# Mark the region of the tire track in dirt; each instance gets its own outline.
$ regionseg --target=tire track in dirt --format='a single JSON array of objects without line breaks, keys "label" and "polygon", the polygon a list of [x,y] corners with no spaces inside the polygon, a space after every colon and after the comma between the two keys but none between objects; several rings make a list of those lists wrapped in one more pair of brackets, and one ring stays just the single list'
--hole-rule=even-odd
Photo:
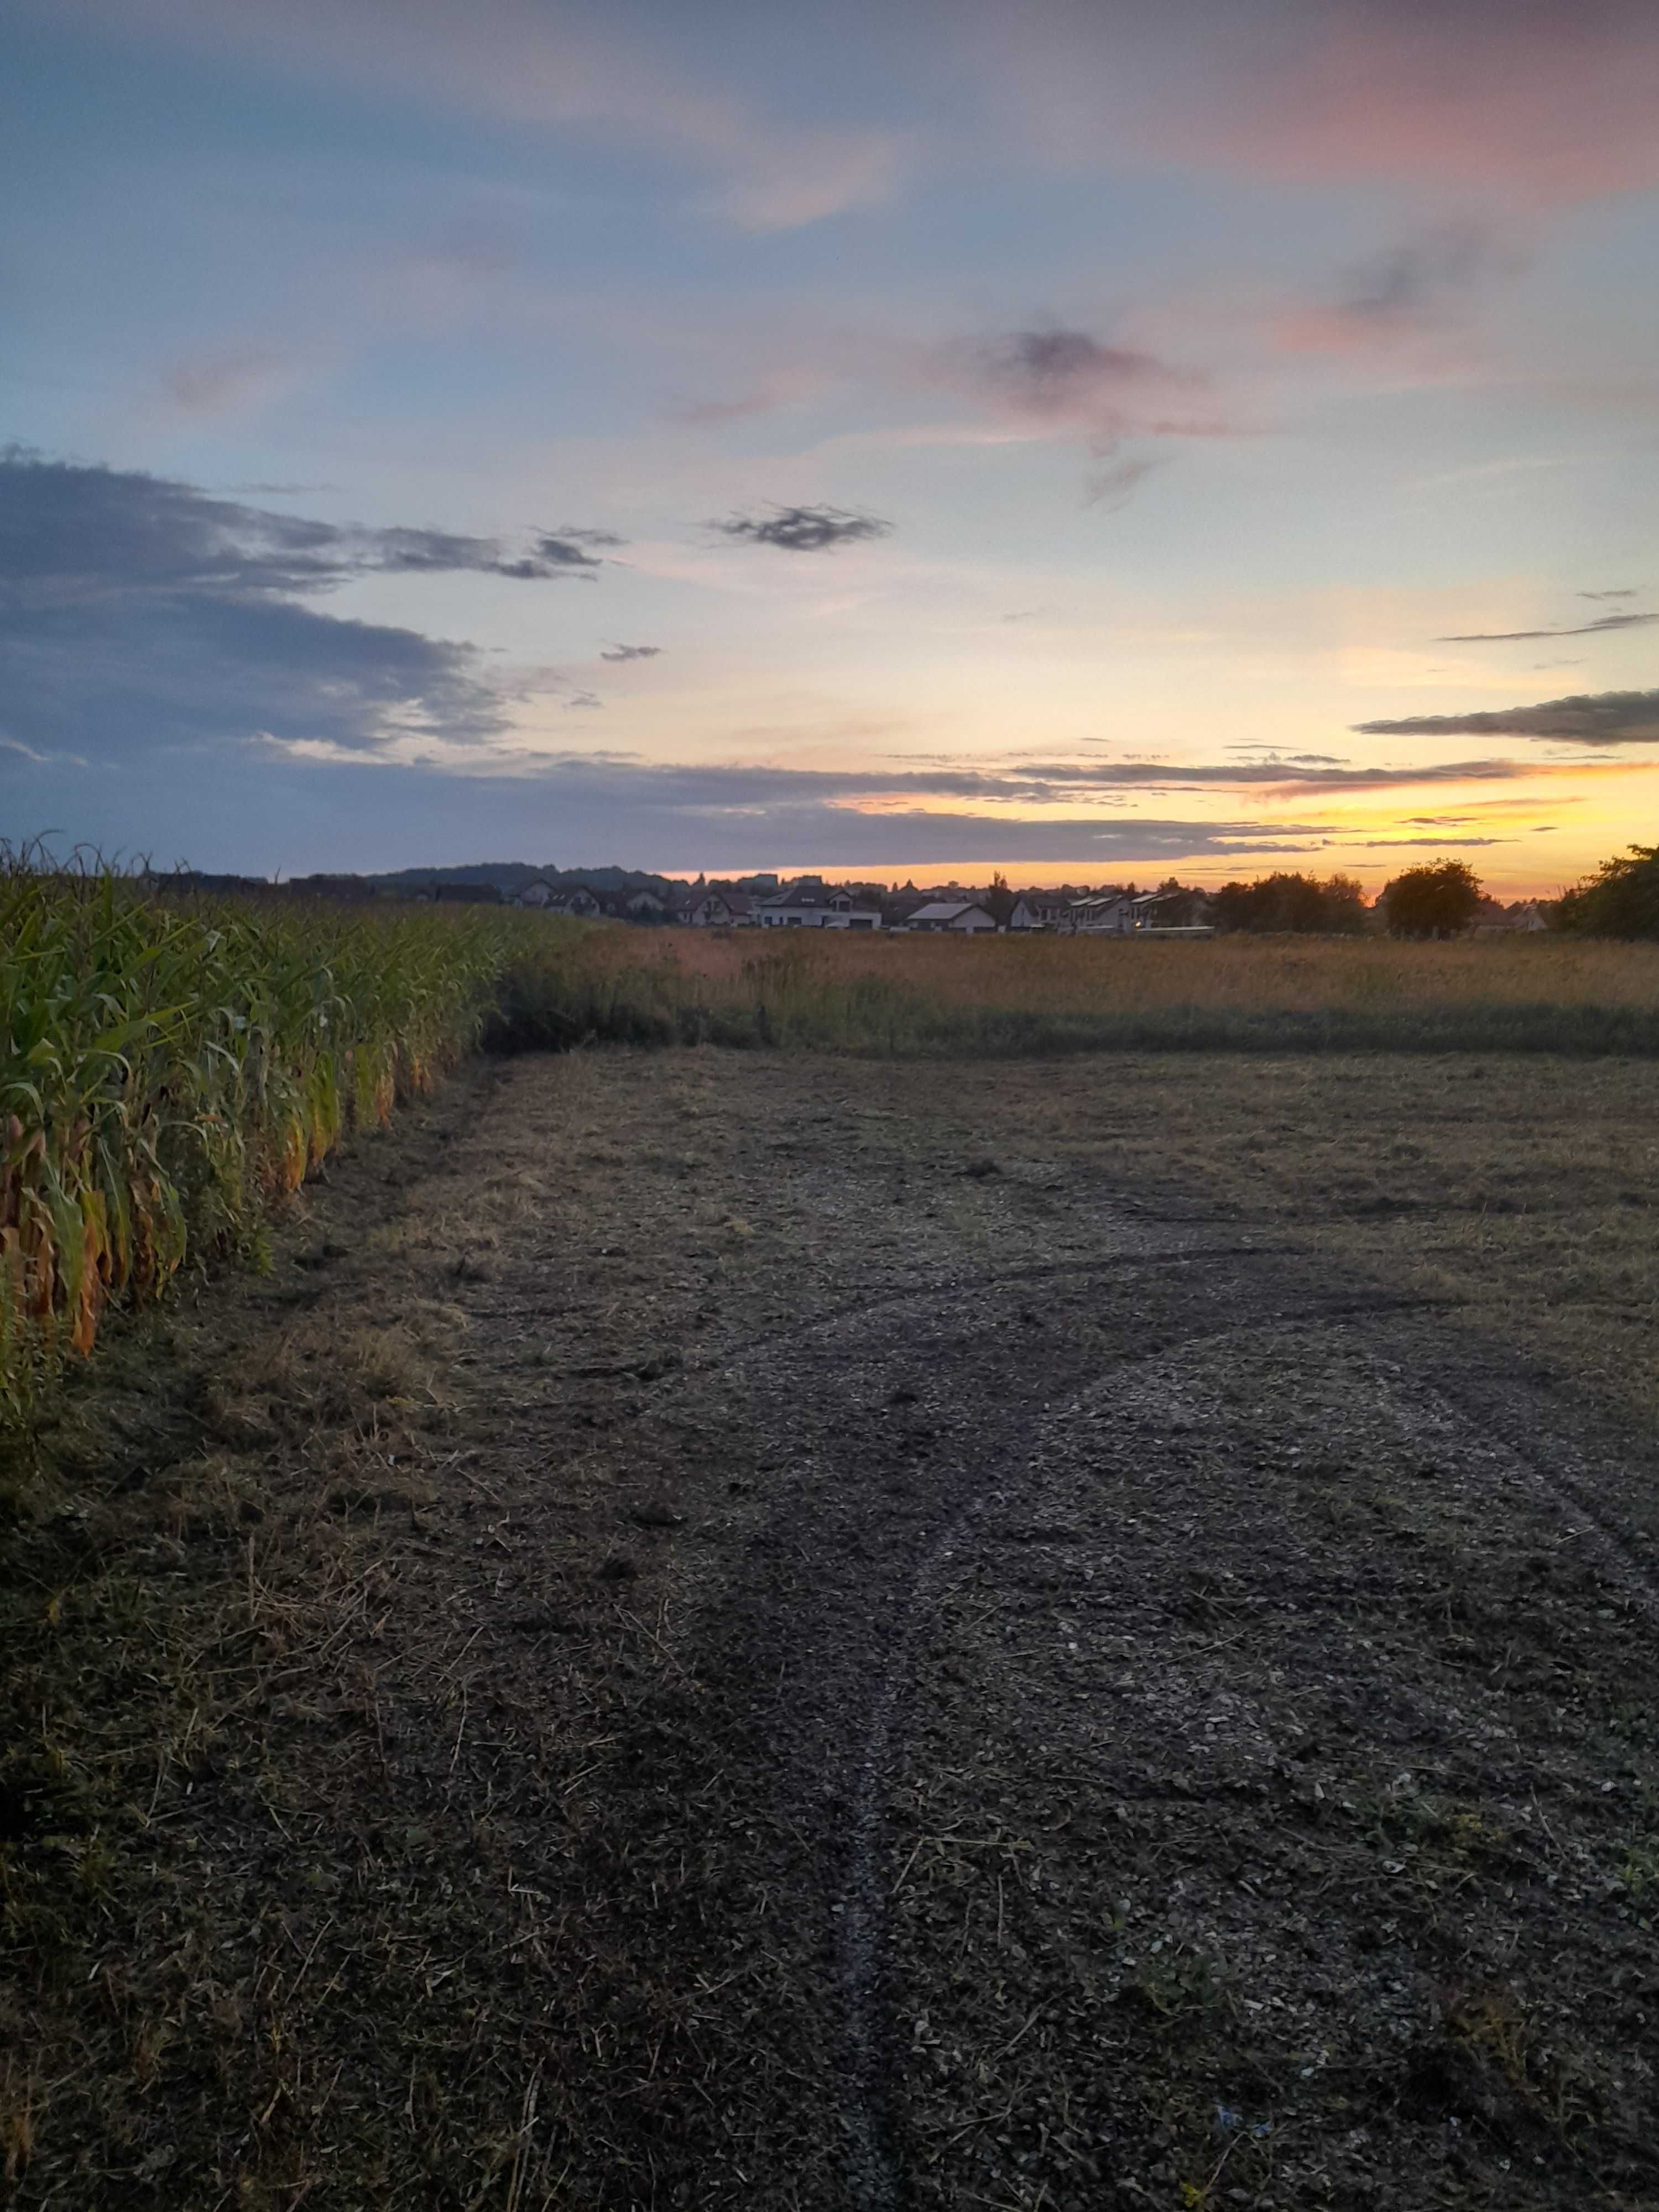
[{"label": "tire track in dirt", "polygon": [[[770,1334],[730,1364],[734,1376],[773,1368],[769,1387],[789,1405],[792,1438],[811,1430],[822,1408],[812,1402],[856,1372],[864,1401],[926,1404],[923,1390],[906,1388],[928,1366],[928,1340],[963,1298],[1066,1279],[1078,1286],[1109,1282],[1120,1295],[1133,1282],[1203,1267],[1203,1291],[1180,1281],[1173,1313],[1139,1290],[1124,1319],[1158,1336],[1156,1352],[1094,1352],[1069,1364],[1060,1403],[1033,1396],[1032,1383],[1048,1381],[1054,1348],[1022,1364],[1021,1387],[1000,1396],[979,1346],[953,1346],[957,1453],[926,1502],[925,1528],[861,1565],[860,1597],[848,1620],[845,1592],[831,1597],[834,1694],[793,1760],[814,1778],[832,1771],[843,1832],[830,1840],[825,1884],[836,1980],[850,2199],[864,2212],[884,2212],[902,2201],[902,2180],[891,2148],[892,2038],[880,1989],[886,1974],[887,1808],[896,1746],[902,1740],[913,1650],[951,1561],[991,1492],[1004,1504],[1018,1492],[1007,1471],[1035,1449],[1037,1437],[1109,1374],[1126,1373],[1143,1361],[1249,1334],[1255,1325],[1194,1326],[1191,1308],[1225,1309],[1245,1292],[1241,1276],[1218,1276],[1218,1263],[1234,1263],[1261,1285],[1250,1302],[1278,1311],[1279,1322],[1380,1320],[1421,1308],[1422,1299],[1335,1297],[1283,1275],[1280,1250],[1247,1244],[1206,1245],[1187,1235],[1175,1251],[1127,1250],[1105,1258],[1017,1269],[916,1288],[874,1305],[836,1308]],[[810,1552],[812,1531],[793,1505],[786,1516],[795,1549]],[[784,1606],[798,1638],[804,1629],[793,1592]],[[1124,1222],[1125,1238],[1143,1242],[1144,1224]],[[775,1370],[781,1358],[790,1366],[787,1385]]]},{"label": "tire track in dirt", "polygon": [[[1025,2175],[951,2168],[949,2142],[978,2128],[971,2094],[952,2080],[950,2124],[907,2039],[911,2014],[950,2016],[934,1986],[950,1977],[912,1910],[935,1888],[929,1834],[951,1824],[913,1818],[911,1802],[948,1787],[937,1740],[974,1722],[941,1717],[941,1679],[964,1671],[959,1698],[990,1727],[1013,1690],[957,1620],[963,1581],[978,1575],[981,1623],[1054,1608],[1100,1556],[1097,1530],[1060,1544],[1044,1453],[1097,1420],[1109,1448],[1100,1478],[1144,1525],[1125,1540],[1125,1606],[1169,1583],[1176,1607],[1127,1668],[1156,1693],[1170,1652],[1201,1683],[1180,1613],[1188,1561],[1227,1551],[1264,1455],[1299,1511],[1297,1398],[1322,1346],[1364,1341],[1395,1352],[1397,1394],[1421,1407],[1463,1359],[1431,1299],[1370,1291],[1189,1211],[1173,1219],[1115,1208],[1100,1182],[1046,1201],[1043,1163],[972,1183],[939,1156],[899,1206],[884,1161],[864,1153],[858,1175],[827,1137],[819,1157],[777,1170],[734,1152],[731,1175],[679,1200],[669,1154],[658,1195],[629,1182],[583,1240],[601,1263],[606,1321],[694,1215],[729,1240],[731,1298],[708,1310],[710,1335],[668,1337],[631,1319],[549,1382],[582,1381],[599,1435],[624,1417],[592,1463],[614,1468],[628,1496],[738,1495],[700,1534],[707,1577],[674,1645],[696,1693],[627,1692],[629,1761],[606,1789],[635,1793],[610,1859],[623,1861],[646,1813],[656,1826],[647,1863],[672,1866],[706,1779],[720,1816],[699,1887],[688,1888],[675,1933],[617,1927],[628,1954],[701,1990],[674,2072],[619,2136],[652,2172],[649,2202],[734,2203],[763,2199],[820,2209],[990,2201],[1056,2211],[1111,2203],[1112,2166],[1068,2198],[1051,2136],[1027,2141]],[[1391,1695],[1389,1676],[1342,1657],[1341,1622],[1429,1601],[1408,1568],[1425,1518],[1413,1498],[1370,1549],[1333,1543],[1281,1574],[1239,1560],[1240,1582],[1191,1601],[1220,1607],[1242,1669],[1288,1607],[1287,1680],[1302,1680],[1322,1634],[1366,1695]],[[1133,1415],[1135,1401],[1203,1370],[1255,1376],[1215,1433],[1220,1459],[1189,1536],[1169,1522],[1173,1500],[1112,1454],[1182,1447]],[[1056,2076],[1124,2016],[1046,2044],[1049,1941],[987,1974],[1031,1996],[1015,2015],[947,2030],[1015,2095],[1020,2067],[1039,2050]],[[1175,1824],[1156,1849],[1179,1863],[1182,1819],[1227,1826],[1234,1784],[1194,1784],[1140,1743],[1130,1771],[1100,1751],[1085,1792],[1130,1820]],[[965,1806],[1000,1834],[1036,1820],[1049,1780],[1019,1741]],[[1527,1486],[1486,1458],[1473,1478],[1491,1520],[1520,1541],[1536,1517]],[[1249,1848],[1324,1850],[1296,1797],[1259,1816]],[[1392,1474],[1345,1467],[1320,1474],[1334,1508],[1367,1512]],[[1034,1837],[1009,1863],[1008,1916],[1042,1930],[1055,1899],[1018,1892],[1018,1869],[1050,1847]],[[514,1273],[515,1298],[472,1307],[532,1335],[544,1283]],[[1319,1448],[1338,1455],[1364,1402],[1352,1376],[1334,1392]],[[1178,2174],[1142,2172],[1155,2203],[1206,2183],[1223,2147]],[[1425,1431],[1418,1456],[1455,1459],[1478,1424]],[[1038,1735],[1066,1699],[1038,1671],[1026,1702]],[[1488,1796],[1466,1808],[1472,1833],[1498,1833],[1508,1811]],[[1476,1620],[1462,1639],[1501,1670],[1510,1647]],[[1535,1771],[1552,1830],[1572,1832],[1543,1759]],[[1157,2018],[1120,2050],[1127,2079],[1162,2033]],[[744,1933],[728,1951],[711,1902],[739,1900]],[[1555,1609],[1574,1624],[1606,1589],[1586,1581]],[[1127,2155],[1165,2122],[1119,2114]],[[1442,1575],[1454,1604],[1482,1578],[1480,1563]],[[573,2098],[608,2113],[613,2099],[598,2073]],[[1421,2007],[1422,1981],[1401,1959],[1394,1978]],[[1403,2021],[1407,2002],[1382,1983],[1378,2009]],[[1024,1247],[1020,1265],[986,1267],[975,1257]],[[1230,2152],[1229,2183],[1245,2175],[1249,2148]],[[956,2193],[933,2194],[936,2154]],[[1510,2090],[1485,2083],[1478,2094],[1494,2111]],[[1010,1516],[1027,1523],[1004,1546],[995,1531]],[[656,2160],[680,2178],[659,2199]],[[1540,1545],[1571,1566],[1581,1547]]]},{"label": "tire track in dirt", "polygon": [[[1141,1370],[1295,1345],[1286,1364],[1290,1383],[1322,1337],[1378,1341],[1432,1304],[1425,1299],[1329,1296],[1282,1270],[1275,1251],[1184,1244],[1177,1253],[1137,1253],[917,1290],[881,1309],[836,1310],[770,1336],[731,1364],[733,1375],[760,1373],[789,1407],[793,1437],[810,1432],[855,1376],[860,1401],[927,1403],[915,1384],[964,1294],[1067,1276],[1084,1294],[1100,1282],[1140,1286],[1121,1322],[1157,1338],[1155,1350],[1095,1352],[1077,1364],[1047,1357],[1025,1364],[1021,1386],[1006,1393],[1006,1367],[983,1343],[953,1344],[952,1450],[896,1542],[860,1550],[856,1596],[836,1571],[846,1513],[820,1531],[804,1493],[820,1488],[809,1473],[786,1515],[797,1553],[813,1555],[815,1535],[829,1534],[818,1589],[805,1593],[795,1580],[779,1595],[794,1638],[812,1647],[816,1632],[801,1604],[819,1608],[815,1644],[825,1667],[816,1716],[808,1698],[793,1705],[785,1765],[815,1778],[812,1796],[833,1800],[840,1833],[814,1808],[825,1858],[824,1897],[837,1990],[848,2198],[863,2212],[886,2212],[911,2201],[900,2142],[905,2127],[893,2093],[902,2069],[892,2011],[890,1905],[892,1885],[890,1803],[913,1720],[917,1656],[945,1584],[991,1502],[1018,1510],[1034,1468],[1085,1402],[1108,1403]],[[1504,1503],[1559,1521],[1564,1498],[1537,1467],[1512,1455],[1504,1468]],[[1472,1442],[1469,1419],[1431,1389],[1405,1388],[1425,1428],[1455,1453]],[[1635,1550],[1607,1540],[1598,1547],[1603,1565],[1649,1608],[1652,1586]],[[1193,1260],[1206,1263],[1202,1295],[1182,1282],[1187,1311],[1168,1310],[1169,1278]],[[1243,1304],[1254,1317],[1194,1326],[1192,1307]],[[1032,1380],[1066,1385],[1063,1395],[1033,1393]]]}]

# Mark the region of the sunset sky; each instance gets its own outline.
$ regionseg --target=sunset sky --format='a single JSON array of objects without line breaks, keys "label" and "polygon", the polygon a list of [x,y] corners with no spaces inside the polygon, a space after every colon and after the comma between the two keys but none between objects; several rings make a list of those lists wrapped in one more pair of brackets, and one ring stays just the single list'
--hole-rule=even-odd
[{"label": "sunset sky", "polygon": [[896,0],[881,6],[456,0],[9,0],[3,76],[0,513],[0,830],[262,874],[494,860],[642,867],[1053,882],[1344,870],[1372,889],[1413,860],[1459,855],[1504,896],[1552,890],[1659,824],[1659,9],[1650,0]]}]

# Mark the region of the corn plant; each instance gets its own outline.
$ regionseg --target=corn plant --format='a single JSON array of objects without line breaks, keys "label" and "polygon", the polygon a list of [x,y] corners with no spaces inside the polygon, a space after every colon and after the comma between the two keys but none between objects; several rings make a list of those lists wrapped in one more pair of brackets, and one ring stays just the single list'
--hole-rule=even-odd
[{"label": "corn plant", "polygon": [[249,1241],[272,1206],[300,1183],[349,1127],[386,1122],[399,1097],[422,1090],[473,1044],[523,917],[497,914],[204,901],[107,872],[67,873],[9,854],[0,866],[0,1408],[20,1412],[41,1368],[91,1349],[102,1309],[112,1297],[154,1297],[191,1255]]}]

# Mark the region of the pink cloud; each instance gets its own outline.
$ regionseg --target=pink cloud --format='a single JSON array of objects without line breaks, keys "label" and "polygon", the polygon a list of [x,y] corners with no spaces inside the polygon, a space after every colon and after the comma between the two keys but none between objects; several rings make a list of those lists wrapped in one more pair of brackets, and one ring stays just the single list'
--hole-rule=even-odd
[{"label": "pink cloud", "polygon": [[1455,9],[1360,4],[1337,10],[1300,65],[1278,86],[1264,85],[1259,107],[1228,131],[1224,111],[1207,119],[1253,165],[1288,175],[1403,176],[1480,189],[1494,186],[1525,205],[1565,203],[1659,182],[1659,15],[1578,0],[1569,5],[1511,0],[1510,5]]},{"label": "pink cloud", "polygon": [[1261,0],[1247,9],[1231,0],[1170,0],[1155,12],[1129,0],[1085,9],[1071,0],[1032,0],[1018,12],[989,0],[977,17],[978,49],[995,98],[1012,93],[1024,108],[1030,136],[1064,161],[1091,163],[1133,155],[1291,179],[1370,179],[1446,188],[1520,207],[1545,207],[1659,184],[1659,12],[1646,0]]}]

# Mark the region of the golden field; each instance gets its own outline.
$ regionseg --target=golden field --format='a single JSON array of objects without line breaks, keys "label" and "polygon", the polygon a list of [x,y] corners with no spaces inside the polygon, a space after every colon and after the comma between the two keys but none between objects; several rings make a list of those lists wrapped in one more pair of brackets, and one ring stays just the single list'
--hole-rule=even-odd
[{"label": "golden field", "polygon": [[1659,946],[1540,937],[1421,944],[1377,939],[1232,938],[1206,940],[867,935],[837,931],[665,933],[600,927],[549,938],[508,985],[514,1018],[526,1038],[801,1045],[875,1053],[1036,1053],[1115,1048],[1256,1048],[1650,1050],[1659,1048]]}]

